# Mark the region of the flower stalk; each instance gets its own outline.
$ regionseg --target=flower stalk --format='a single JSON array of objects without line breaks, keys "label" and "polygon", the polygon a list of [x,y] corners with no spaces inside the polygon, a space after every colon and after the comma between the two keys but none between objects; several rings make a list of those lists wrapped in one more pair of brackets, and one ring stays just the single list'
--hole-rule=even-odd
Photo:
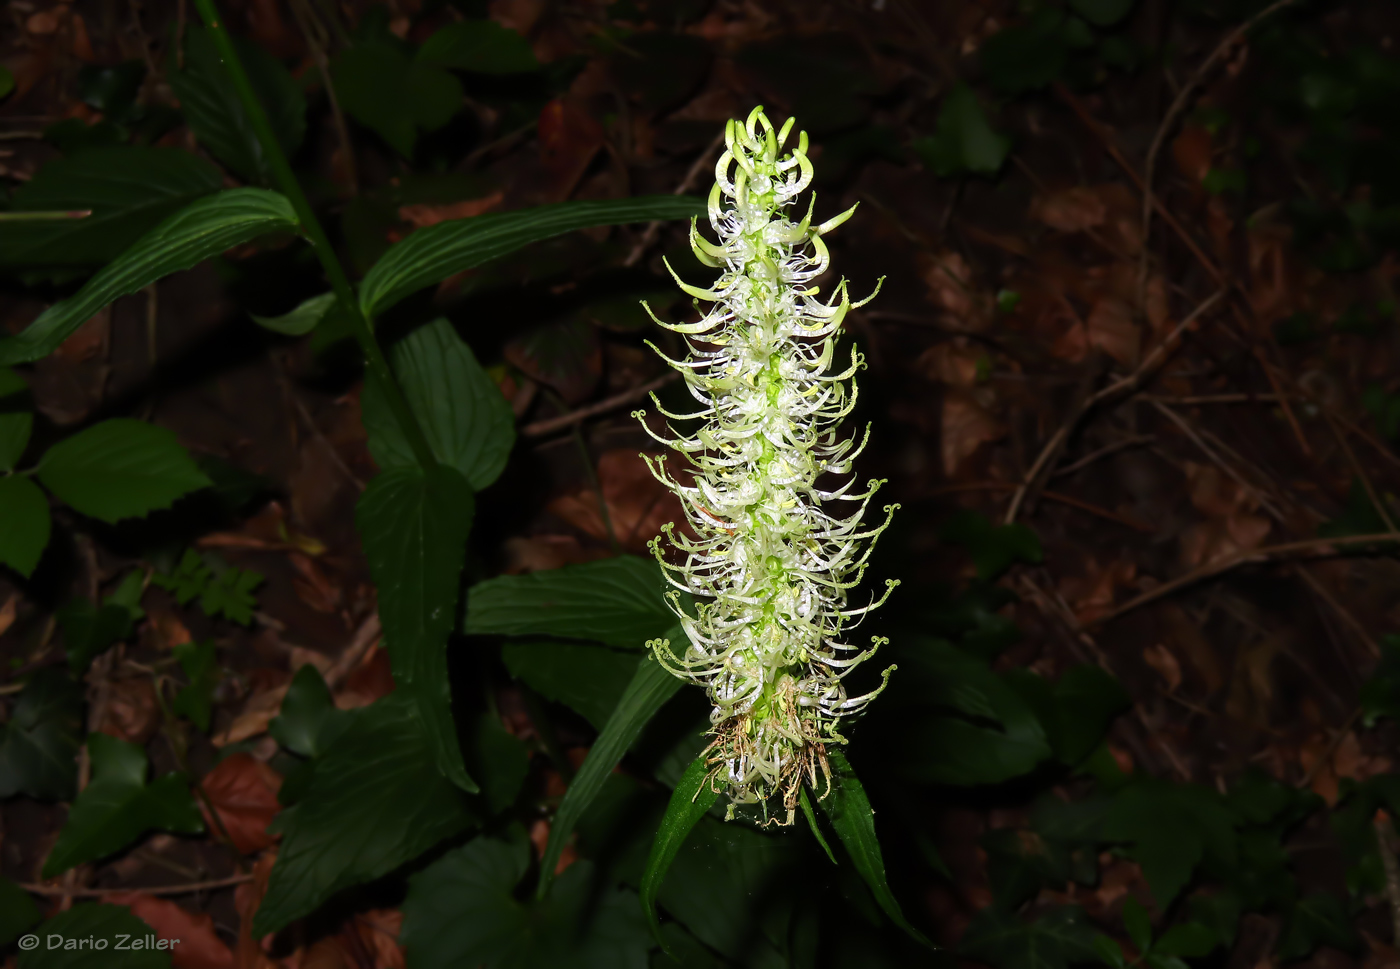
[{"label": "flower stalk", "polygon": [[847,596],[861,582],[876,538],[887,528],[897,505],[886,505],[884,522],[866,530],[860,522],[883,481],[855,490],[855,478],[825,485],[848,474],[870,435],[843,438],[838,428],[857,403],[854,377],[865,361],[853,347],[848,363],[836,363],[842,321],[852,304],[843,279],[824,302],[813,282],[828,269],[829,255],[823,237],[851,217],[855,207],[814,226],[811,203],[801,221],[791,221],[787,212],[814,178],[805,131],[790,152],[779,154],[792,132],[793,119],[777,130],[758,107],[744,123],[729,121],[708,208],[717,244],[704,239],[692,221],[690,243],[699,261],[722,272],[711,289],[688,285],[667,265],[683,292],[712,305],[695,323],[654,322],[687,338],[689,353],[678,361],[655,349],[682,377],[700,409],[688,414],[670,413],[652,393],[655,409],[671,421],[702,421],[689,437],[668,424],[669,438],[646,428],[655,439],[684,456],[692,472],[684,482],[668,470],[664,457],[643,456],[654,475],[681,499],[691,535],[668,525],[651,545],[672,587],[667,597],[687,637],[682,645],[661,639],[647,644],[673,674],[706,687],[711,703],[710,784],[730,796],[729,812],[751,805],[765,822],[792,823],[803,783],[831,785],[826,746],[846,742],[837,729],[843,719],[861,711],[883,690],[893,666],[885,670],[878,689],[850,697],[842,681],[885,641],[877,636],[864,648],[843,642],[851,628],[885,601],[898,583],[890,579],[881,598],[852,607]]}]

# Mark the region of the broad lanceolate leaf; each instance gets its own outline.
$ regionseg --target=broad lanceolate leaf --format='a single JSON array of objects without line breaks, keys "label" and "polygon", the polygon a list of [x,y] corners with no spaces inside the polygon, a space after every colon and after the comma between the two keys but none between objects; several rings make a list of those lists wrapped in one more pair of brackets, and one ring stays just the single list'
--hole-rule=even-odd
[{"label": "broad lanceolate leaf", "polygon": [[379,612],[396,682],[403,694],[416,702],[438,766],[445,776],[466,791],[478,790],[464,769],[452,715],[446,651],[447,640],[455,625],[459,582],[474,510],[474,497],[470,485],[456,469],[442,464],[428,470],[415,466],[385,471],[371,481],[359,501],[356,518],[372,576],[379,593]]},{"label": "broad lanceolate leaf", "polygon": [[687,769],[675,788],[653,843],[640,886],[640,900],[650,928],[663,949],[668,948],[661,934],[655,911],[656,897],[666,873],[689,833],[702,816],[713,806],[718,797],[717,791],[707,782],[709,767],[702,753]]},{"label": "broad lanceolate leaf", "polygon": [[269,732],[283,747],[303,757],[315,757],[326,752],[349,723],[351,712],[337,709],[329,690],[319,671],[308,663],[297,671],[283,699],[279,714],[269,723]]},{"label": "broad lanceolate leaf", "polygon": [[7,565],[27,578],[32,574],[50,538],[51,521],[47,498],[29,478],[18,475],[0,478],[0,565]]},{"label": "broad lanceolate leaf", "polygon": [[[458,469],[475,491],[491,484],[503,470],[515,439],[514,415],[503,394],[447,320],[439,318],[416,330],[393,347],[392,364],[408,404],[421,424],[437,460]],[[367,381],[362,399],[362,411],[371,454],[383,470],[416,466],[417,462],[386,401],[379,383]]]},{"label": "broad lanceolate leaf", "polygon": [[595,643],[579,643],[548,640],[507,641],[501,649],[502,659],[510,673],[546,699],[563,704],[583,716],[597,729],[602,730],[636,671],[636,653],[614,649]]},{"label": "broad lanceolate leaf", "polygon": [[655,561],[633,556],[620,557],[517,576],[502,576],[480,583],[469,591],[464,631],[474,635],[541,635],[596,640],[621,649],[643,649],[646,642],[659,636],[676,622],[663,597],[663,578]]},{"label": "broad lanceolate leaf", "polygon": [[941,108],[934,135],[917,140],[914,146],[937,175],[944,178],[968,174],[994,175],[1001,167],[1010,148],[1010,139],[992,128],[975,94],[966,83],[958,83],[947,95]]},{"label": "broad lanceolate leaf", "polygon": [[[255,134],[207,28],[191,24],[185,28],[184,68],[168,72],[168,80],[180,102],[181,110],[200,144],[242,179],[268,185],[274,180],[262,146]],[[283,151],[290,156],[300,145],[305,129],[306,104],[301,90],[286,68],[260,45],[233,36],[234,47]]]},{"label": "broad lanceolate leaf", "polygon": [[258,938],[306,915],[343,888],[375,879],[416,858],[437,843],[461,832],[473,823],[464,794],[439,771],[429,733],[419,718],[417,704],[398,691],[359,711],[327,751],[316,758],[297,804],[279,814],[269,830],[284,836],[266,894],[254,920],[253,931]]},{"label": "broad lanceolate leaf", "polygon": [[26,930],[42,918],[40,910],[28,893],[13,882],[0,876],[0,946],[7,947],[12,943]]},{"label": "broad lanceolate leaf", "polygon": [[[298,224],[291,206],[281,194],[259,189],[244,188],[225,191],[195,202],[172,215],[93,276],[74,296],[53,305],[18,336],[0,339],[0,365],[29,362],[44,357],[101,308],[119,297],[133,293],[172,273],[189,268],[228,249],[268,233],[296,231]],[[142,171],[132,176],[145,181],[158,177]],[[86,159],[93,153],[81,153],[75,159]]]},{"label": "broad lanceolate leaf", "polygon": [[409,894],[403,906],[404,920],[400,938],[415,969],[460,969],[467,966],[488,969],[646,969],[649,947],[634,894],[625,888],[598,893],[591,862],[577,861],[559,878],[549,896],[539,901],[519,902],[513,892],[529,864],[529,847],[523,842],[512,843],[481,837],[451,852],[409,879]]},{"label": "broad lanceolate leaf", "polygon": [[329,68],[341,105],[357,121],[369,127],[404,157],[411,159],[420,129],[434,130],[446,124],[463,106],[463,92],[459,80],[437,64],[413,59],[397,46],[374,42],[358,44],[337,54]]},{"label": "broad lanceolate leaf", "polygon": [[22,457],[29,440],[33,424],[33,420],[26,381],[12,370],[0,367],[0,473],[12,470]]},{"label": "broad lanceolate leaf", "polygon": [[83,689],[62,672],[52,668],[36,671],[22,691],[8,723],[0,727],[0,800],[22,793],[41,800],[70,800],[75,791],[83,707]]},{"label": "broad lanceolate leaf", "polygon": [[1118,793],[1108,811],[1101,834],[1104,840],[1128,843],[1128,856],[1140,864],[1159,909],[1166,909],[1186,885],[1200,861],[1209,854],[1217,866],[1227,870],[1235,866],[1238,849],[1234,828],[1239,822],[1214,790],[1195,785],[1174,784],[1143,778]]},{"label": "broad lanceolate leaf", "polygon": [[424,42],[417,55],[417,60],[453,69],[486,74],[513,74],[537,70],[540,65],[528,40],[515,31],[501,26],[492,20],[469,20],[450,23],[437,31]]},{"label": "broad lanceolate leaf", "polygon": [[960,951],[978,960],[1002,969],[1065,969],[1074,964],[1099,962],[1099,953],[1094,943],[1096,932],[1078,907],[1062,907],[1046,913],[1033,921],[1024,921],[1014,913],[1008,913],[990,905],[974,918],[960,944]]},{"label": "broad lanceolate leaf", "polygon": [[134,419],[119,418],[98,423],[56,444],[46,452],[36,471],[41,482],[77,511],[109,523],[130,517],[142,516],[155,509],[168,508],[178,497],[212,484],[169,430]]},{"label": "broad lanceolate leaf", "polygon": [[[118,952],[115,947],[120,937],[143,940],[152,934],[150,926],[132,913],[128,908],[111,904],[81,903],[43,923],[35,930],[41,942],[38,948],[19,952],[18,969],[170,969],[171,952],[155,949],[129,947]],[[102,939],[109,943],[105,950],[78,946],[49,949],[47,943],[50,936],[57,936],[65,940]]]},{"label": "broad lanceolate leaf", "polygon": [[851,857],[857,870],[865,880],[880,907],[893,922],[918,941],[930,945],[926,937],[908,922],[887,883],[884,862],[874,826],[874,815],[863,787],[841,750],[833,746],[827,749],[832,775],[831,791],[819,802]]},{"label": "broad lanceolate leaf", "polygon": [[335,293],[325,293],[307,299],[287,313],[274,317],[267,317],[250,314],[251,318],[259,325],[274,332],[289,336],[301,336],[312,331],[331,310],[336,300]]},{"label": "broad lanceolate leaf", "polygon": [[220,190],[222,177],[215,166],[191,153],[174,148],[122,147],[90,149],[43,165],[33,179],[16,190],[13,207],[17,211],[91,211],[85,218],[9,223],[0,235],[0,268],[94,267],[111,261],[167,217],[189,203]]},{"label": "broad lanceolate leaf", "polygon": [[615,200],[572,201],[509,212],[488,214],[440,223],[418,231],[392,247],[367,274],[360,287],[361,305],[368,316],[375,317],[413,292],[536,242],[582,228],[642,221],[684,219],[705,213],[704,201],[694,197],[668,195]]},{"label": "broad lanceolate leaf", "polygon": [[43,878],[51,878],[78,864],[102,858],[129,845],[148,830],[157,829],[182,833],[198,833],[204,831],[204,822],[184,776],[170,773],[147,785],[145,781],[148,766],[145,752],[139,747],[98,732],[89,735],[87,744],[93,772],[92,780],[74,801],[67,820],[42,869]]},{"label": "broad lanceolate leaf", "polygon": [[[549,841],[541,861],[539,892],[540,897],[547,891],[560,855],[580,818],[597,795],[614,768],[651,719],[678,690],[683,681],[672,675],[648,653],[641,658],[634,677],[568,788],[551,825]],[[684,635],[677,626],[672,636],[673,640]]]}]

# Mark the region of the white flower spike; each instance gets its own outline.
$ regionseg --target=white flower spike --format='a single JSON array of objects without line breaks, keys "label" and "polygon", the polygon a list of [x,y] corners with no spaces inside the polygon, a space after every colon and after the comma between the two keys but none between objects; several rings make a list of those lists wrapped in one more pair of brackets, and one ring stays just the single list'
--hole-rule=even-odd
[{"label": "white flower spike", "polygon": [[[842,718],[862,711],[888,682],[891,666],[874,692],[850,698],[842,679],[883,643],[878,636],[865,649],[842,642],[845,632],[887,599],[897,582],[889,581],[881,599],[851,608],[847,593],[860,583],[874,542],[898,506],[886,506],[884,523],[863,531],[860,520],[882,481],[853,494],[851,480],[825,491],[816,484],[823,475],[847,475],[867,439],[838,438],[838,426],[856,405],[855,373],[865,365],[857,350],[840,372],[832,373],[843,318],[851,304],[844,279],[825,302],[810,283],[827,269],[829,256],[821,237],[849,218],[854,209],[812,227],[811,210],[796,224],[784,214],[814,177],[805,131],[792,151],[780,156],[794,121],[776,131],[760,106],[741,124],[729,120],[708,208],[719,245],[703,239],[692,221],[691,245],[699,261],[723,271],[711,290],[676,281],[684,292],[713,304],[702,321],[686,324],[656,323],[691,339],[686,360],[664,359],[681,373],[700,411],[673,415],[651,400],[666,418],[705,420],[692,437],[651,435],[686,458],[696,473],[688,486],[667,473],[664,457],[645,458],[654,475],[679,497],[696,539],[666,527],[663,535],[680,554],[669,561],[659,538],[650,544],[675,590],[667,595],[688,640],[679,650],[664,639],[647,644],[671,672],[705,687],[713,704],[710,784],[730,796],[729,817],[739,805],[756,805],[765,821],[791,824],[804,781],[816,788],[819,770],[830,787],[826,745],[846,742],[836,729]],[[845,517],[827,510],[839,501],[856,505]],[[784,814],[769,816],[773,798],[781,798]],[[693,612],[681,603],[681,591],[694,596]]]}]

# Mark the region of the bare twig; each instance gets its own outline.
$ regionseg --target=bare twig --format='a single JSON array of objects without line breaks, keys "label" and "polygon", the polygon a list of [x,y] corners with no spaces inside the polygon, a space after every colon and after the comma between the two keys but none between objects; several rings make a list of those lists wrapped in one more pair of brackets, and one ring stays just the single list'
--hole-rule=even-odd
[{"label": "bare twig", "polygon": [[44,896],[69,896],[83,898],[96,898],[133,891],[151,895],[181,895],[232,887],[252,881],[255,875],[249,873],[235,875],[219,879],[174,885],[154,887],[135,887],[68,889],[62,887],[28,883],[23,883],[19,886],[29,893]]},{"label": "bare twig", "polygon": [[328,688],[334,690],[360,663],[365,655],[379,639],[382,629],[378,613],[370,614],[356,631],[349,645],[325,673],[324,679]]},{"label": "bare twig", "polygon": [[1143,202],[1141,220],[1142,251],[1140,255],[1138,285],[1140,295],[1146,293],[1150,250],[1149,242],[1152,216],[1156,207],[1153,186],[1157,160],[1163,144],[1198,87],[1215,67],[1250,30],[1261,21],[1294,2],[1294,0],[1277,0],[1226,36],[1179,90],[1155,134],[1146,158],[1142,183]]},{"label": "bare twig", "polygon": [[1162,584],[1139,595],[1094,620],[1095,624],[1102,624],[1183,588],[1250,562],[1264,562],[1270,559],[1309,553],[1336,554],[1336,548],[1400,541],[1400,533],[1388,532],[1368,535],[1309,539],[1240,551],[1204,564],[1183,575]]},{"label": "bare twig", "polygon": [[1067,476],[1119,451],[1132,447],[1155,442],[1156,438],[1152,435],[1134,435],[1114,442],[1098,449],[1070,464],[1055,471],[1051,478]]},{"label": "bare twig", "polygon": [[[682,195],[691,190],[707,167],[714,153],[724,142],[724,136],[722,132],[705,148],[692,164],[685,177],[672,194]],[[646,228],[622,264],[629,268],[635,266],[641,259],[645,252],[655,241],[664,223],[660,221],[652,221]]]},{"label": "bare twig", "polygon": [[522,437],[542,437],[573,426],[591,418],[637,401],[678,378],[678,374],[672,372],[641,385],[595,403],[552,418],[534,422],[521,428],[519,432]]}]

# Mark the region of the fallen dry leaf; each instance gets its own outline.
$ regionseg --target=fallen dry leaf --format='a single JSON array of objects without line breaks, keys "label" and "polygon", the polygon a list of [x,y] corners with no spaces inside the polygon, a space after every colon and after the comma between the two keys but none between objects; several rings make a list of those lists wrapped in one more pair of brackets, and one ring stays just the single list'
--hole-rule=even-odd
[{"label": "fallen dry leaf", "polygon": [[276,795],[283,780],[278,773],[248,753],[238,752],[224,759],[202,779],[200,786],[208,803],[201,799],[200,805],[211,830],[219,830],[208,810],[211,804],[235,848],[247,855],[271,846],[275,839],[265,830],[281,808]]},{"label": "fallen dry leaf", "polygon": [[406,953],[398,941],[403,919],[402,913],[395,909],[378,909],[357,914],[346,927],[346,931],[352,931],[357,934],[362,947],[372,955],[374,969],[406,969]]},{"label": "fallen dry leaf", "polygon": [[227,729],[211,738],[215,746],[224,746],[242,741],[266,732],[271,719],[277,715],[288,688],[289,682],[284,682],[277,686],[256,692],[246,701],[243,709]]},{"label": "fallen dry leaf", "polygon": [[400,219],[411,224],[416,228],[425,228],[445,221],[469,218],[488,212],[500,204],[504,198],[504,192],[499,190],[489,196],[439,205],[419,204],[412,204],[401,206],[398,211]]},{"label": "fallen dry leaf", "polygon": [[[676,497],[654,477],[635,449],[625,448],[606,451],[598,458],[597,475],[614,533],[623,549],[636,554],[644,553],[648,542],[656,537],[665,523],[675,522],[679,529],[684,523],[684,514]],[[547,507],[548,511],[594,538],[606,541],[608,534],[596,492],[586,489],[575,494],[562,496],[551,501]]]},{"label": "fallen dry leaf", "polygon": [[1103,225],[1108,216],[1108,207],[1098,191],[1094,187],[1078,186],[1034,197],[1028,217],[1043,223],[1054,230],[1069,233],[1079,232]]},{"label": "fallen dry leaf", "polygon": [[955,477],[966,461],[976,453],[983,444],[999,439],[1006,433],[1005,425],[980,404],[972,392],[959,388],[945,388],[942,403],[941,434],[941,454],[944,473],[949,478]]},{"label": "fallen dry leaf", "polygon": [[1193,183],[1200,183],[1210,170],[1212,161],[1212,137],[1208,129],[1199,124],[1187,123],[1173,142],[1172,147],[1173,158],[1180,173]]},{"label": "fallen dry leaf", "polygon": [[0,608],[0,635],[3,635],[12,626],[17,614],[17,604],[19,597],[19,593],[13,593]]},{"label": "fallen dry leaf", "polygon": [[276,850],[267,850],[259,859],[252,870],[253,880],[237,886],[235,893],[235,907],[239,916],[239,929],[235,952],[235,969],[274,969],[278,965],[269,958],[258,941],[251,936],[251,928],[254,916],[266,891],[269,877],[276,858]]},{"label": "fallen dry leaf", "polygon": [[192,642],[193,638],[187,627],[175,613],[156,607],[148,608],[147,621],[148,638],[150,645],[163,650],[170,650],[177,646]]},{"label": "fallen dry leaf", "polygon": [[160,724],[160,712],[155,687],[149,678],[114,679],[108,686],[107,701],[102,720],[98,727],[99,731],[122,740],[142,746],[153,737]]},{"label": "fallen dry leaf", "polygon": [[1131,307],[1126,301],[1114,296],[1104,296],[1096,302],[1086,322],[1086,335],[1089,344],[1101,350],[1120,364],[1129,368],[1136,365],[1139,359],[1140,331],[1134,322]]},{"label": "fallen dry leaf", "polygon": [[232,951],[216,934],[212,917],[208,914],[192,913],[171,901],[140,892],[122,892],[101,896],[101,902],[130,908],[133,914],[150,926],[159,939],[178,940],[170,949],[171,964],[177,969],[234,969],[234,959]]},{"label": "fallen dry leaf", "polygon": [[916,260],[921,277],[933,302],[953,317],[960,326],[970,330],[981,330],[992,320],[992,298],[987,294],[979,293],[975,286],[971,269],[961,254],[951,250],[943,250],[933,253],[920,253]]},{"label": "fallen dry leaf", "polygon": [[1164,644],[1158,643],[1144,648],[1142,652],[1144,661],[1156,671],[1166,683],[1166,692],[1170,694],[1175,692],[1179,687],[1182,681],[1182,673],[1180,665],[1174,654]]},{"label": "fallen dry leaf", "polygon": [[336,707],[343,710],[366,706],[378,699],[391,693],[395,688],[389,654],[380,646],[376,646],[367,652],[360,664],[348,674],[342,686],[335,692],[333,697]]},{"label": "fallen dry leaf", "polygon": [[522,574],[535,571],[544,571],[589,561],[608,556],[608,551],[603,549],[585,549],[576,537],[571,535],[537,535],[533,536],[518,536],[507,539],[504,544],[505,564],[503,571],[507,574]]},{"label": "fallen dry leaf", "polygon": [[943,342],[935,345],[924,351],[913,364],[914,370],[927,379],[957,387],[970,387],[976,384],[979,370],[979,361],[985,358],[985,354],[976,348],[951,342]]}]

